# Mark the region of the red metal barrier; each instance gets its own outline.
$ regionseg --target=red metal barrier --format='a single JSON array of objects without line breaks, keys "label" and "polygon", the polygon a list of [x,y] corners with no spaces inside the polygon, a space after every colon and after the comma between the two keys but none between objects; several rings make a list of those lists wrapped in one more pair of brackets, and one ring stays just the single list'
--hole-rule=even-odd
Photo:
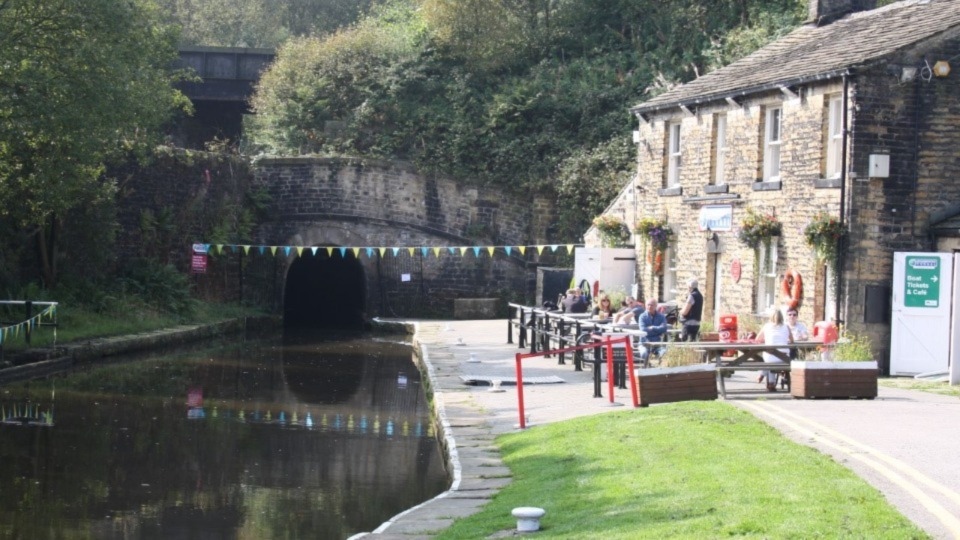
[{"label": "red metal barrier", "polygon": [[526,421],[523,388],[522,365],[522,360],[533,357],[544,357],[549,355],[596,348],[605,346],[607,354],[608,391],[610,403],[614,402],[613,349],[613,344],[624,342],[626,350],[627,374],[630,380],[631,395],[634,408],[639,406],[639,399],[636,379],[633,374],[634,368],[632,342],[630,336],[626,336],[613,338],[605,336],[602,340],[593,344],[573,346],[559,349],[541,351],[534,353],[516,353],[516,374],[518,398],[519,428],[525,429]]}]

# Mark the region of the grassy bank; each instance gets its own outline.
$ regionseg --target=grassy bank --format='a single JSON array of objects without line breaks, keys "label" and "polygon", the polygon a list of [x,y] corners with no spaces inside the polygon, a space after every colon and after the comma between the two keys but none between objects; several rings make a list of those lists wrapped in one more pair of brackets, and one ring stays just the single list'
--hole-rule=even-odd
[{"label": "grassy bank", "polygon": [[717,402],[690,402],[619,413],[591,416],[504,435],[497,439],[505,462],[513,472],[513,480],[479,513],[459,521],[438,537],[442,539],[480,539],[517,527],[510,510],[520,506],[537,506],[547,510],[538,538],[594,538],[617,539],[658,538],[924,538],[928,537],[885,501],[881,494],[847,469],[814,450],[789,441],[771,427],[735,407]]},{"label": "grassy bank", "polygon": [[[71,302],[61,302],[56,309],[56,327],[46,326],[35,327],[32,332],[30,345],[28,346],[22,331],[16,334],[8,334],[2,345],[5,352],[14,353],[33,348],[51,347],[55,342],[59,345],[73,341],[102,337],[139,333],[186,324],[207,323],[262,313],[252,308],[231,304],[196,302],[188,311],[178,314],[155,308],[133,296],[114,299],[108,307],[89,305]],[[22,307],[5,312],[3,320],[20,322],[23,318]],[[42,323],[54,322],[49,318],[44,317]]]}]

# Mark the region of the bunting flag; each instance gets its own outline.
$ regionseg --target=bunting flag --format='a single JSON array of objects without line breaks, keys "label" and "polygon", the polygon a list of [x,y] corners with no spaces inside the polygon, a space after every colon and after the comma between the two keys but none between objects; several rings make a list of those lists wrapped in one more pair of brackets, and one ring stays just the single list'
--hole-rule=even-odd
[{"label": "bunting flag", "polygon": [[249,255],[252,247],[254,252],[264,256],[269,249],[270,255],[275,257],[279,249],[287,257],[294,253],[301,258],[306,250],[315,257],[320,250],[325,250],[328,257],[333,257],[337,251],[345,259],[350,252],[357,259],[363,254],[372,259],[377,253],[382,259],[389,251],[395,257],[399,257],[402,251],[406,251],[411,258],[418,255],[425,258],[432,252],[435,257],[439,258],[444,250],[451,255],[465,257],[470,252],[479,259],[485,250],[491,258],[495,256],[498,248],[502,248],[504,254],[510,258],[516,250],[521,257],[526,255],[527,248],[534,248],[539,256],[548,248],[550,253],[556,253],[565,246],[567,255],[572,255],[578,244],[553,244],[489,246],[410,246],[402,247],[346,246],[342,247],[326,246],[273,246],[241,244],[193,244],[193,246],[205,246],[211,254],[238,253]]},{"label": "bunting flag", "polygon": [[[8,326],[0,327],[0,345],[10,337],[19,337],[22,331],[25,334],[39,327],[44,317],[55,321],[56,308],[56,304],[52,304],[39,313],[24,321]],[[56,331],[54,328],[54,337]]]}]

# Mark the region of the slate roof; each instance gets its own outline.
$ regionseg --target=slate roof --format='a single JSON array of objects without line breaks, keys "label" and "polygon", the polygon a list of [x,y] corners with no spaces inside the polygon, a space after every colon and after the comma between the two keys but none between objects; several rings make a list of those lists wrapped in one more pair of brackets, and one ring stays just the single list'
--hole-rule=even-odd
[{"label": "slate roof", "polygon": [[839,77],[848,70],[867,65],[925,40],[947,35],[960,29],[960,0],[905,0],[877,9],[851,14],[830,24],[819,27],[809,24],[737,61],[670,90],[630,109],[635,113],[651,112],[682,104],[688,106],[780,87]]}]

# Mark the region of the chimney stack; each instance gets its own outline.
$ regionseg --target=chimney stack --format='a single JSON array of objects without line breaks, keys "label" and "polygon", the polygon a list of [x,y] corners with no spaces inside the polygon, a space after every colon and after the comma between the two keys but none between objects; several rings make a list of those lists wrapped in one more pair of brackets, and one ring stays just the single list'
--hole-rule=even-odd
[{"label": "chimney stack", "polygon": [[828,24],[848,14],[860,11],[872,10],[876,8],[876,0],[808,0],[808,22],[820,26]]}]

